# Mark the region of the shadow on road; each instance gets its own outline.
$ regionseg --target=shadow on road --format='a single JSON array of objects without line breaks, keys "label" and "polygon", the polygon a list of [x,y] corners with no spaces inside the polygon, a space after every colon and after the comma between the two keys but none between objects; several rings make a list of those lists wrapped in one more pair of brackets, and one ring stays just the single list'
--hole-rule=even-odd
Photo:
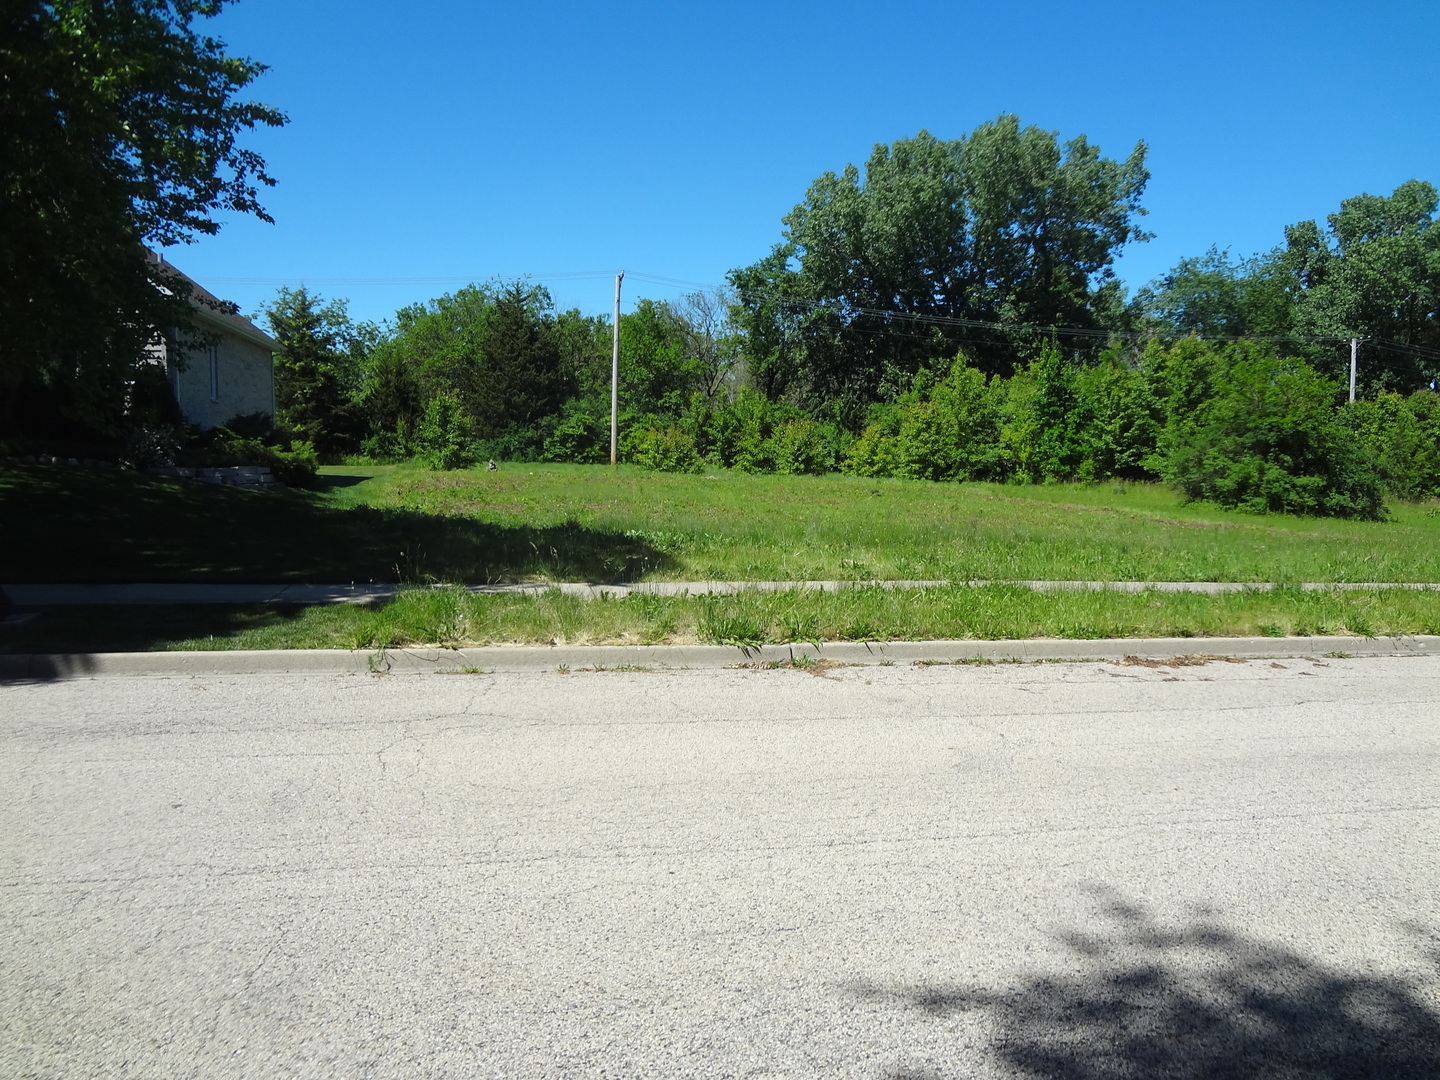
[{"label": "shadow on road", "polygon": [[[1217,919],[1202,918],[1178,930],[1161,928],[1144,910],[1111,896],[1105,903],[1117,930],[1103,938],[1072,936],[1065,941],[1087,969],[1081,976],[1035,979],[1011,992],[919,985],[900,990],[860,987],[863,996],[890,1000],[940,1019],[980,1011],[993,1025],[992,1055],[1017,1076],[1069,1080],[1141,1080],[1145,1078],[1239,1078],[1433,1080],[1440,1075],[1440,1014],[1421,988],[1396,978],[1347,973],[1224,927]],[[1434,969],[1440,974],[1440,949],[1432,932],[1413,928]],[[943,1074],[922,1070],[891,1073],[890,1080],[937,1080]]]},{"label": "shadow on road", "polygon": [[93,656],[86,654],[60,655],[32,655],[10,656],[0,651],[0,685],[35,682],[45,682],[86,676],[96,668]]}]

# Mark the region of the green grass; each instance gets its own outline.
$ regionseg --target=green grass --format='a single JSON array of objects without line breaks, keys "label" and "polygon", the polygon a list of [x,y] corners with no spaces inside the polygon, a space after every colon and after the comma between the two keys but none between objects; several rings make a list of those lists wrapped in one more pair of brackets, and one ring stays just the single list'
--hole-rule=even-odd
[{"label": "green grass", "polygon": [[1194,637],[1345,634],[1378,635],[1440,633],[1440,593],[1405,591],[1306,591],[1291,589],[1210,596],[1166,593],[1035,592],[1012,585],[891,590],[864,587],[833,593],[794,591],[715,597],[634,597],[587,601],[551,591],[536,595],[473,595],[454,589],[415,588],[384,605],[308,607],[67,608],[46,610],[32,622],[0,638],[0,648],[10,652],[200,649],[373,648],[411,645],[724,643],[734,645],[845,640],[1072,638],[1175,636]]},{"label": "green grass", "polygon": [[1182,501],[1155,485],[1034,486],[964,485],[842,477],[682,476],[584,466],[509,465],[498,471],[435,473],[408,466],[325,469],[321,491],[245,491],[124,473],[45,467],[0,467],[0,549],[7,555],[0,576],[10,581],[424,582],[883,579],[1041,579],[1299,581],[1440,581],[1440,506],[1395,504],[1390,522],[1369,523],[1240,514]]}]

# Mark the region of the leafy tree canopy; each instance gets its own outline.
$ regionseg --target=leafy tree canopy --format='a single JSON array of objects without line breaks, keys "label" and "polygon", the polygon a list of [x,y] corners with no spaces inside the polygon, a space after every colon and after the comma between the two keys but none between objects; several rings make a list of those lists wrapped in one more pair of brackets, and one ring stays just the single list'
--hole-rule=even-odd
[{"label": "leafy tree canopy", "polygon": [[1342,201],[1339,212],[1329,215],[1324,231],[1315,220],[1289,226],[1281,262],[1293,277],[1294,327],[1300,334],[1356,336],[1370,340],[1366,368],[1371,384],[1409,390],[1427,384],[1440,368],[1440,223],[1435,185],[1414,179],[1398,186],[1389,197],[1364,194]]},{"label": "leafy tree canopy", "polygon": [[1436,187],[1426,182],[1411,179],[1388,196],[1361,195],[1343,201],[1338,212],[1328,216],[1325,228],[1315,219],[1287,227],[1285,246],[1243,262],[1215,249],[1198,258],[1186,258],[1136,297],[1154,323],[1176,332],[1210,338],[1284,338],[1325,372],[1341,377],[1348,365],[1348,338],[1362,338],[1361,393],[1387,388],[1409,391],[1425,387],[1440,373],[1440,222]]},{"label": "leafy tree canopy", "polygon": [[221,211],[268,217],[259,201],[259,188],[273,183],[260,156],[238,141],[251,128],[283,125],[286,117],[272,108],[236,98],[265,68],[256,61],[226,55],[223,43],[196,30],[196,23],[217,15],[227,0],[6,0],[0,8],[0,320],[7,330],[0,344],[0,425],[4,425],[18,386],[28,378],[60,386],[70,395],[72,410],[99,429],[116,427],[126,384],[156,330],[190,325],[188,291],[183,280],[144,251],[143,244],[170,245],[218,230]]},{"label": "leafy tree canopy", "polygon": [[567,364],[566,339],[544,286],[515,282],[466,287],[425,304],[409,306],[398,313],[394,338],[378,350],[372,375],[401,391],[401,383],[415,387],[402,389],[412,419],[416,397],[428,402],[441,392],[453,393],[479,438],[496,438],[556,412],[573,388],[576,373]]},{"label": "leafy tree canopy", "polygon": [[867,401],[905,391],[914,372],[933,358],[954,354],[962,344],[985,370],[1009,370],[1016,358],[1017,337],[976,323],[1104,328],[1121,318],[1123,306],[1112,262],[1124,244],[1149,238],[1139,227],[1141,196],[1149,176],[1142,142],[1122,162],[1106,158],[1082,136],[1060,143],[1058,136],[1005,115],[952,142],[925,133],[875,148],[865,166],[825,173],[812,184],[804,200],[784,218],[784,238],[769,258],[730,275],[741,300],[737,320],[752,336],[752,366],[774,385],[794,386],[810,400],[853,399],[848,411],[862,411]]},{"label": "leafy tree canopy", "polygon": [[1171,271],[1138,292],[1137,302],[1147,316],[1181,333],[1207,338],[1238,338],[1248,336],[1282,336],[1290,333],[1292,321],[1290,289],[1291,278],[1276,253],[1247,260],[1232,259],[1229,252],[1212,247],[1204,256],[1183,258]]}]

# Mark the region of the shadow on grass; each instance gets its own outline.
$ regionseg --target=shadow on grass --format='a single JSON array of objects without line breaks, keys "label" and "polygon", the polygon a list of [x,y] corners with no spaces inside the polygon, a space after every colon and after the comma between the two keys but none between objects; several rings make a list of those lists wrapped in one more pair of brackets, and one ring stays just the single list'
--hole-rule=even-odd
[{"label": "shadow on grass", "polygon": [[[31,617],[22,626],[0,632],[0,656],[28,655],[34,657],[29,669],[15,672],[15,677],[42,681],[84,675],[92,666],[87,653],[162,651],[181,641],[202,647],[224,649],[234,647],[232,639],[243,633],[284,627],[301,619],[306,609],[298,606],[264,605],[105,605],[51,607],[27,611]],[[330,647],[332,642],[316,642],[317,647]]]},{"label": "shadow on grass", "polygon": [[[1206,917],[1179,929],[1163,929],[1143,910],[1109,895],[1104,900],[1117,931],[1101,939],[1074,935],[1066,941],[1086,969],[1080,975],[1035,979],[1010,992],[924,985],[895,990],[861,987],[862,996],[892,1000],[941,1020],[965,1013],[983,1013],[993,1025],[992,1055],[1017,1076],[1069,1080],[1137,1080],[1141,1078],[1272,1078],[1329,1080],[1380,1077],[1402,1080],[1440,1077],[1440,1014],[1421,988],[1397,978],[1344,972],[1321,964],[1288,949],[1250,938]],[[890,1073],[890,1080],[937,1080],[941,1074],[921,1068]],[[1440,953],[1430,932],[1412,927],[1417,938],[1425,938],[1428,958],[1440,974]]]},{"label": "shadow on grass", "polygon": [[[17,583],[72,582],[303,582],[326,583],[421,581],[492,583],[542,578],[616,583],[636,580],[669,565],[667,555],[643,540],[570,522],[544,527],[504,526],[465,517],[366,507],[342,508],[329,503],[323,491],[245,490],[115,471],[20,466],[0,468],[0,549],[6,553],[0,579]],[[363,481],[364,477],[322,477],[332,487]]]},{"label": "shadow on grass", "polygon": [[363,474],[323,474],[316,477],[314,483],[314,490],[326,492],[352,487],[371,479],[371,475]]}]

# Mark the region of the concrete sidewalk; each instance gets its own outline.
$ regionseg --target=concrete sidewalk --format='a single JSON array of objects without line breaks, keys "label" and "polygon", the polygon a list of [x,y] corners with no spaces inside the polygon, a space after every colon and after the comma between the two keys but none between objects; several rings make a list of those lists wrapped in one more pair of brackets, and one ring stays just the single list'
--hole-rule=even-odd
[{"label": "concrete sidewalk", "polygon": [[[587,599],[620,598],[634,594],[665,596],[726,595],[747,592],[815,591],[834,592],[857,588],[912,589],[959,587],[1012,586],[1041,591],[1092,591],[1186,593],[1213,595],[1251,591],[1269,591],[1283,586],[1268,582],[1016,581],[981,580],[954,582],[946,580],[816,580],[812,581],[708,581],[602,584],[581,582],[467,585],[459,586],[472,594],[534,595],[552,591]],[[262,584],[163,583],[75,584],[4,584],[0,588],[15,607],[98,605],[147,605],[258,604],[317,605],[340,603],[371,603],[392,599],[401,589],[421,587],[392,584]],[[1398,589],[1440,591],[1440,583],[1334,583],[1312,582],[1292,586],[1306,591]],[[458,586],[437,585],[431,588],[450,588]]]},{"label": "concrete sidewalk", "polygon": [[1122,661],[1133,657],[1185,667],[1220,659],[1440,656],[1440,636],[1367,638],[1344,636],[1309,637],[963,640],[768,645],[748,648],[715,645],[557,646],[511,646],[353,650],[187,651],[71,654],[0,655],[0,680],[39,681],[118,676],[433,674],[558,671],[719,669],[815,661],[846,665],[950,664],[1067,661]]}]

